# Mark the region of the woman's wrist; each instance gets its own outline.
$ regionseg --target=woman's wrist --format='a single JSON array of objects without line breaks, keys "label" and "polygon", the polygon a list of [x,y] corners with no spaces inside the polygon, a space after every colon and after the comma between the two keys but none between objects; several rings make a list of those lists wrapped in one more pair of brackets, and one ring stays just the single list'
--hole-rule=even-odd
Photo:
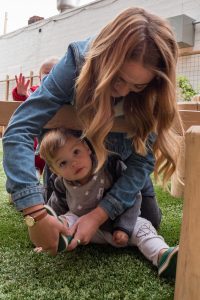
[{"label": "woman's wrist", "polygon": [[24,209],[23,211],[23,215],[33,214],[34,212],[38,211],[38,213],[41,208],[41,210],[44,209],[44,205],[43,204],[40,204],[30,207]]},{"label": "woman's wrist", "polygon": [[39,212],[43,212],[47,210],[46,209],[44,206],[40,208],[30,212],[26,213],[23,214],[24,217],[28,215],[35,215],[39,213]]}]

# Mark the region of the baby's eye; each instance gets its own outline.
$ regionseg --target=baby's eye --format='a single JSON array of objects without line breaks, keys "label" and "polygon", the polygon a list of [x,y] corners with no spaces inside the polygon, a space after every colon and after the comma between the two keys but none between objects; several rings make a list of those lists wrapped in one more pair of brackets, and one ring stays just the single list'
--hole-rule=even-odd
[{"label": "baby's eye", "polygon": [[66,166],[67,165],[67,161],[62,161],[61,163],[60,161],[59,167],[62,168]]},{"label": "baby's eye", "polygon": [[82,152],[81,151],[80,149],[75,149],[73,153],[75,154],[73,155],[78,155]]}]

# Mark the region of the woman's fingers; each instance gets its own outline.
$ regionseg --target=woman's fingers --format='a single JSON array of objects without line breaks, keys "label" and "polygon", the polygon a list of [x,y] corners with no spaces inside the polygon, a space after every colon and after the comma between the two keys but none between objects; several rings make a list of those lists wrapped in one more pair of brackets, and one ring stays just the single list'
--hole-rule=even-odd
[{"label": "woman's fingers", "polygon": [[66,227],[66,225],[61,223],[60,221],[60,226],[61,226],[59,230],[60,232],[60,234],[62,234],[66,236],[72,236],[72,235],[68,227]]},{"label": "woman's fingers", "polygon": [[34,247],[34,252],[37,253],[45,252],[44,251],[42,247],[36,247],[35,249]]},{"label": "woman's fingers", "polygon": [[84,226],[85,222],[83,224],[81,217],[75,224],[68,229],[68,234],[72,236],[73,236],[73,238],[67,249],[68,251],[72,251],[74,249],[78,246],[81,245],[85,245],[89,243],[91,238],[90,231]]},{"label": "woman's fingers", "polygon": [[[74,249],[78,246],[76,234],[76,232],[78,228],[78,223],[76,222],[75,224],[71,226],[68,230],[68,235],[73,237],[73,238],[67,248],[68,251],[72,251]],[[80,241],[80,238],[77,239]]]},{"label": "woman's fingers", "polygon": [[74,250],[75,248],[81,245],[86,245],[87,243],[81,241],[81,238],[78,238],[78,235],[75,235],[72,240],[70,244],[68,245],[67,250],[70,251]]},{"label": "woman's fingers", "polygon": [[77,222],[69,228],[68,229],[68,235],[73,236],[74,236],[77,230],[79,224],[77,220]]}]

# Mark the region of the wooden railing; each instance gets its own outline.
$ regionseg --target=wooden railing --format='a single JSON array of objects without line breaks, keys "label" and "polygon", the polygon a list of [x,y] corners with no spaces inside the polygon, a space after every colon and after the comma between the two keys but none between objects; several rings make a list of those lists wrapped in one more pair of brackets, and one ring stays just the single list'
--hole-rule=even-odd
[{"label": "wooden railing", "polygon": [[[79,122],[76,116],[76,113],[72,105],[64,105],[55,115],[44,127],[47,128],[54,128],[61,127],[81,129],[80,123]],[[0,101],[0,126],[7,126],[10,119],[15,110],[24,102],[10,101]],[[127,130],[127,125],[124,121],[123,117],[117,117],[114,123],[113,130],[111,131],[115,131],[126,132]]]},{"label": "wooden railing", "polygon": [[[64,105],[56,114],[45,126],[45,128],[53,128],[63,126],[70,128],[76,127],[80,125],[76,117],[76,113],[71,105]],[[179,108],[180,115],[182,119],[185,131],[190,127],[194,125],[200,125],[200,103],[185,102],[181,102],[178,104]],[[7,126],[11,116],[16,109],[23,102],[9,101],[0,101],[0,126]],[[127,128],[127,124],[124,122],[123,117],[117,117],[113,129],[114,131],[118,131],[125,132]]]}]

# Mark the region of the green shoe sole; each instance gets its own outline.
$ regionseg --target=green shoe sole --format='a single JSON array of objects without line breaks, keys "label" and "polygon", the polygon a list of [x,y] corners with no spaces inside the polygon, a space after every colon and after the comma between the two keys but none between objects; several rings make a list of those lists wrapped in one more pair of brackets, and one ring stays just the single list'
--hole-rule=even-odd
[{"label": "green shoe sole", "polygon": [[[64,234],[60,234],[59,239],[58,247],[57,252],[60,252],[66,250],[68,246],[73,238],[72,236],[67,236],[69,237],[62,235]],[[48,214],[49,214],[55,217],[62,223],[62,221],[52,208],[48,205],[44,205],[44,206],[46,209]]]},{"label": "green shoe sole", "polygon": [[171,278],[175,278],[176,274],[177,258],[178,256],[179,246],[177,246],[173,248],[169,248],[162,256],[158,267],[158,274],[160,277]]}]

